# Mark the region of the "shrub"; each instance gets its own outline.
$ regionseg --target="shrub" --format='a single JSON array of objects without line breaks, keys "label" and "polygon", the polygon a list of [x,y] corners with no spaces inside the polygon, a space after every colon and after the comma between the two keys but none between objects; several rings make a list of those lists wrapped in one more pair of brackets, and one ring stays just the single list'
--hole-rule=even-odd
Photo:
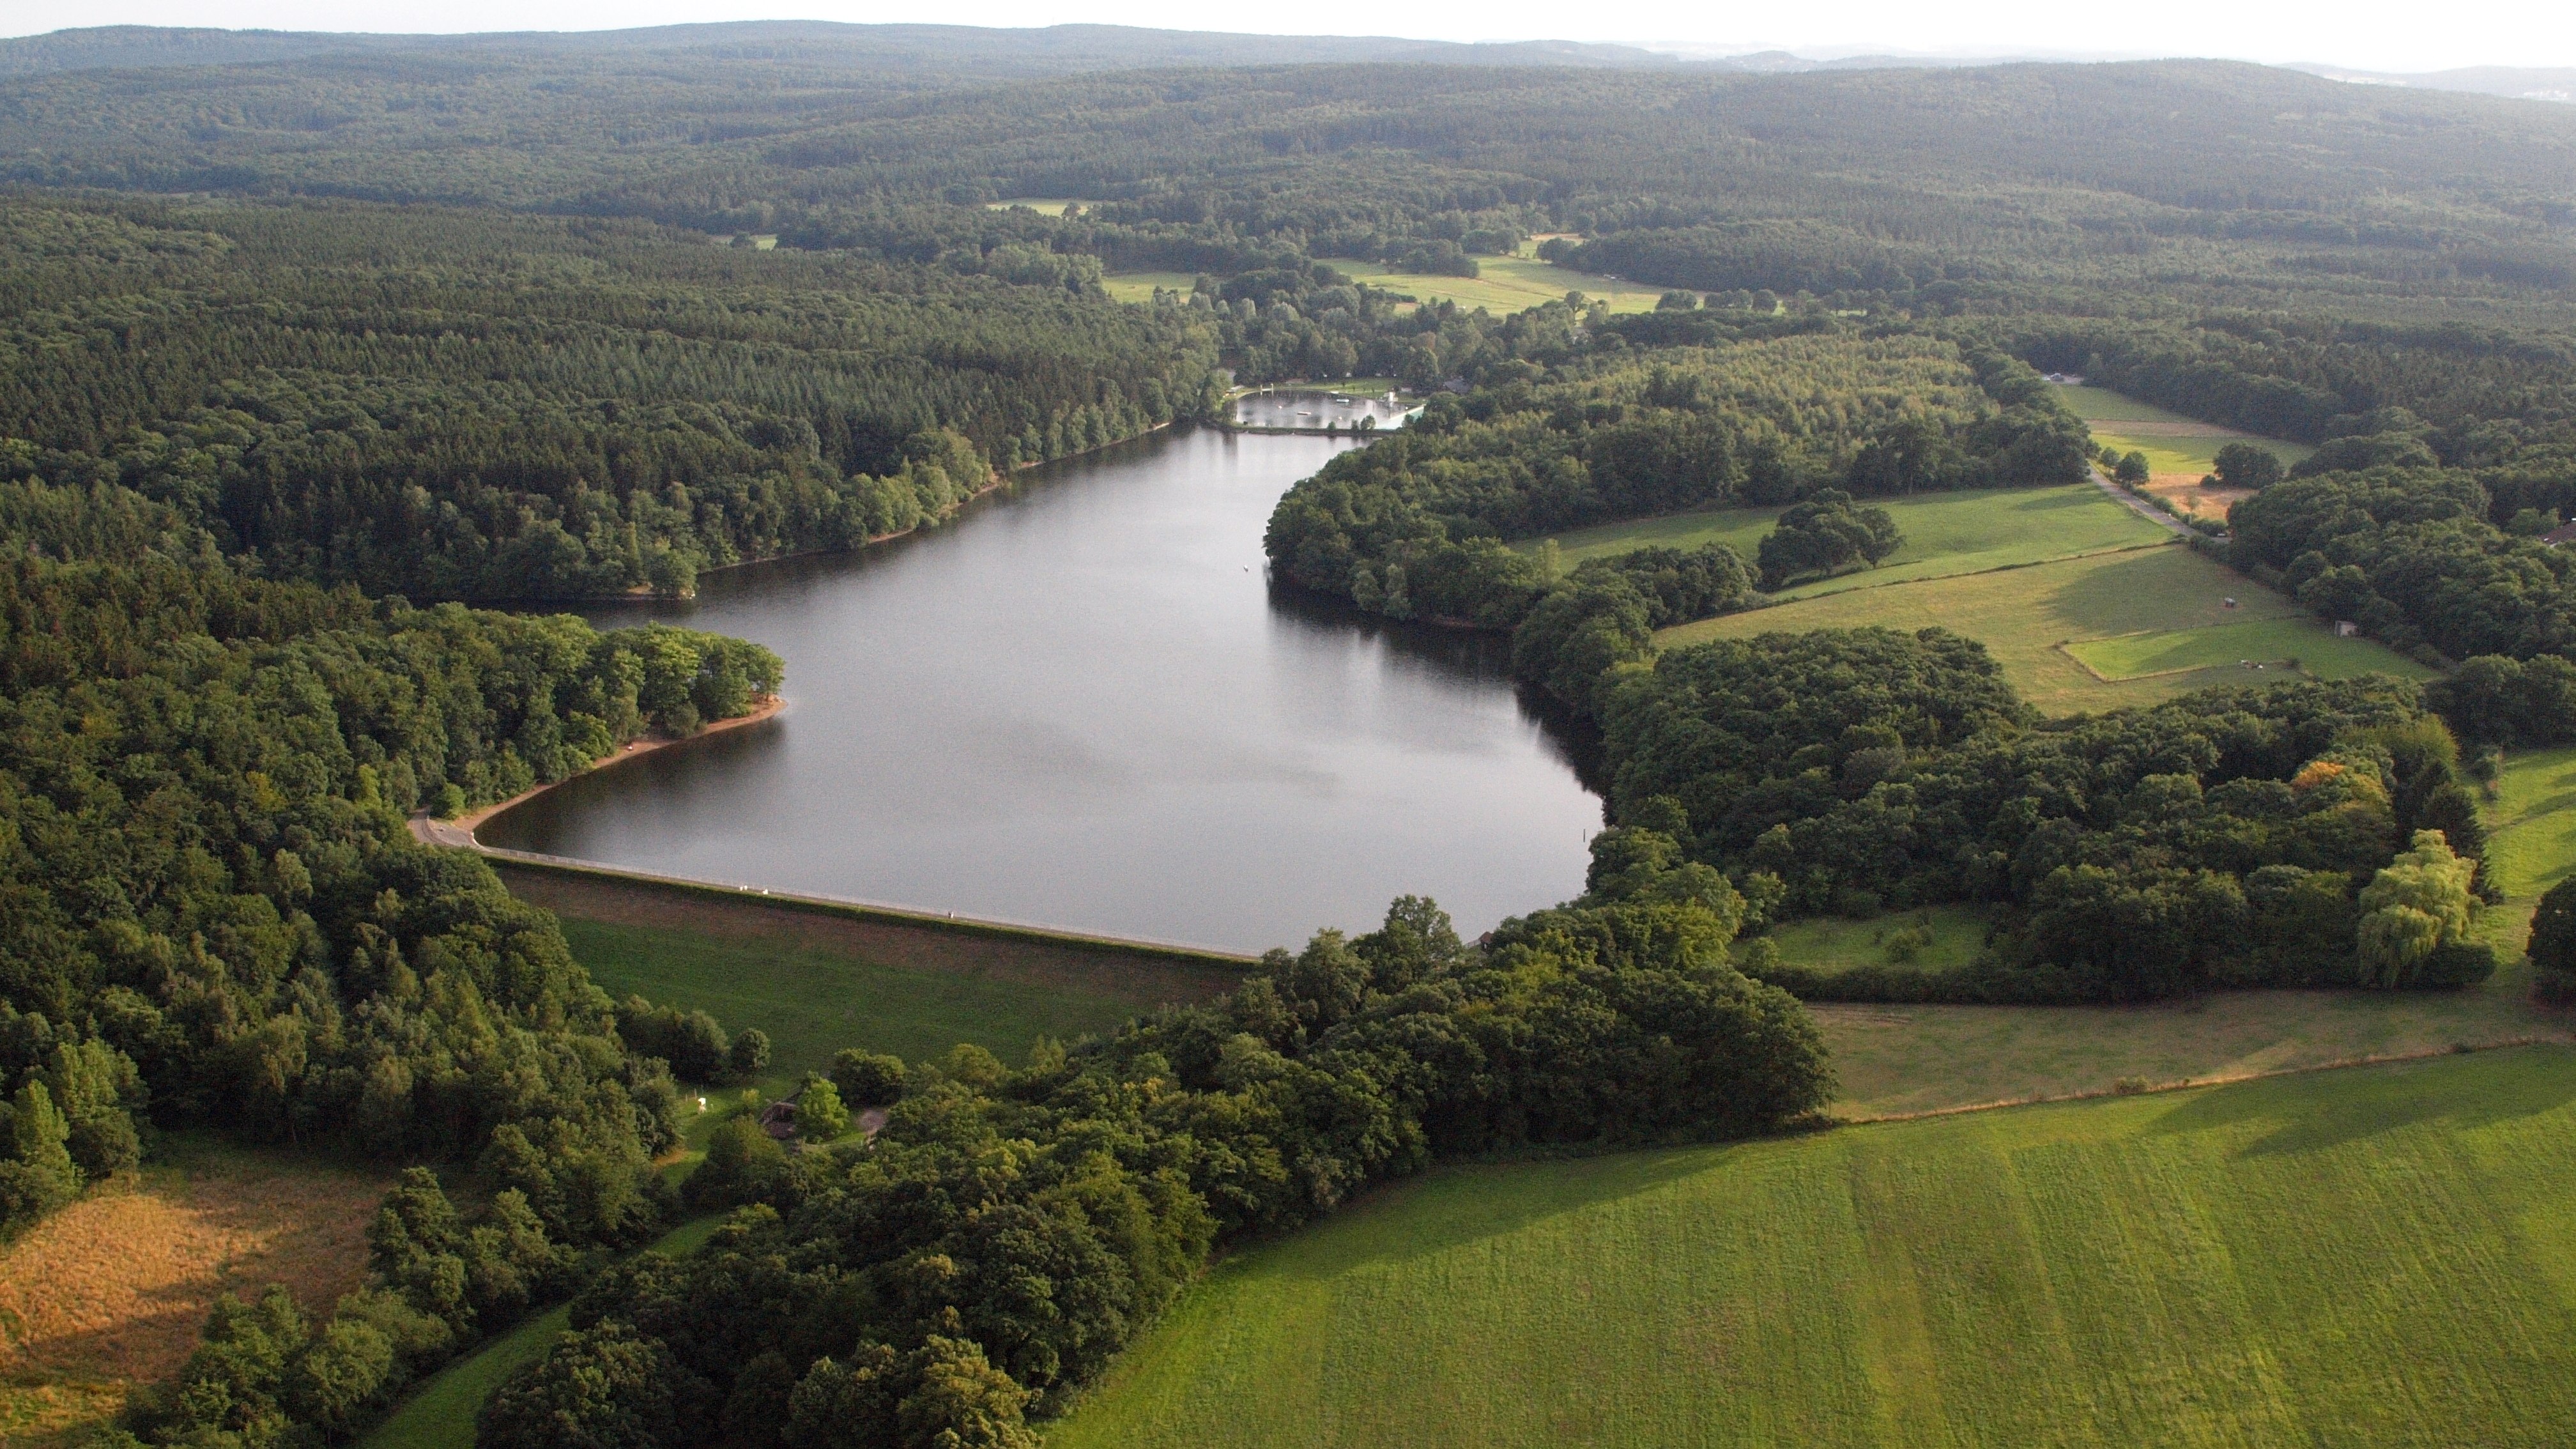
[{"label": "shrub", "polygon": [[2284,470],[2279,458],[2269,450],[2250,443],[2232,442],[2219,449],[2214,460],[2213,478],[2222,486],[2233,488],[2261,489],[2281,480]]},{"label": "shrub", "polygon": [[817,1076],[808,1080],[796,1099],[796,1123],[799,1136],[810,1141],[827,1141],[847,1130],[851,1121],[850,1114],[833,1082],[829,1078]]},{"label": "shrub", "polygon": [[2543,895],[2532,920],[2527,951],[2535,967],[2535,988],[2545,999],[2560,1003],[2576,1001],[2576,875],[2561,881]]},{"label": "shrub", "polygon": [[845,1104],[863,1109],[891,1106],[903,1097],[906,1072],[905,1063],[897,1056],[846,1048],[834,1057],[829,1075]]}]

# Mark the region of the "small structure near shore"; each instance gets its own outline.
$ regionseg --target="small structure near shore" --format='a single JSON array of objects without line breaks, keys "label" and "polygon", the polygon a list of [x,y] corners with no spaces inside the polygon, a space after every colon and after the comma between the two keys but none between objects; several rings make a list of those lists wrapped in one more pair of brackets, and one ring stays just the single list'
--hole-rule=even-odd
[{"label": "small structure near shore", "polygon": [[760,1128],[775,1140],[786,1141],[795,1137],[797,1129],[797,1103],[792,1099],[782,1099],[771,1103],[761,1114],[758,1120]]}]

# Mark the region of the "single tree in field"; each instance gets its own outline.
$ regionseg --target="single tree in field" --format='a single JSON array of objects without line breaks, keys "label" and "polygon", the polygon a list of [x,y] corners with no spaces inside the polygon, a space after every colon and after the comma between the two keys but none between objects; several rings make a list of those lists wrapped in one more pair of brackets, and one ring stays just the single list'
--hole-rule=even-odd
[{"label": "single tree in field", "polygon": [[1837,571],[1859,561],[1874,567],[1902,546],[1904,537],[1885,508],[1857,506],[1847,492],[1826,489],[1784,511],[1757,550],[1764,588],[1777,589],[1792,579]]},{"label": "single tree in field", "polygon": [[2562,1002],[2576,1000],[2576,875],[2556,883],[2541,899],[2531,923],[2528,952],[2535,968],[2535,989],[2547,1000]]},{"label": "single tree in field", "polygon": [[2281,480],[2284,470],[2279,458],[2269,450],[2250,443],[2231,442],[2219,449],[2214,460],[2213,475],[2222,487],[2260,490]]},{"label": "single tree in field", "polygon": [[2146,483],[2151,476],[2149,463],[2143,452],[2134,450],[2120,457],[2113,470],[2113,479],[2121,484],[2137,485]]},{"label": "single tree in field", "polygon": [[2359,895],[2359,978],[2362,985],[2386,988],[2411,985],[2438,949],[2462,939],[2469,930],[2475,862],[2455,855],[2440,831],[2417,831],[2410,851],[2399,854]]}]

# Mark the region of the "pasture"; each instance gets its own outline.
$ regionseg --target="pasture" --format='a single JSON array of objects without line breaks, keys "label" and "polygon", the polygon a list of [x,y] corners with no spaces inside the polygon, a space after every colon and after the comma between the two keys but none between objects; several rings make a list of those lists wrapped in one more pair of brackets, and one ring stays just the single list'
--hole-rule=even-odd
[{"label": "pasture", "polygon": [[2071,643],[2066,651],[2106,680],[2122,680],[2240,665],[2246,660],[2280,667],[2294,663],[2300,672],[2328,680],[2386,671],[2415,679],[2431,678],[2435,672],[2362,637],[2341,637],[2313,618],[2270,618],[2182,631],[2153,631]]},{"label": "pasture", "polygon": [[2500,772],[2487,811],[2491,833],[2488,858],[2495,885],[2509,898],[2528,903],[2576,870],[2576,748],[2510,752]]},{"label": "pasture", "polygon": [[[2059,646],[2147,632],[2168,633],[2271,619],[2316,641],[2332,641],[2331,631],[2287,599],[2185,547],[2094,554],[2060,562],[1825,594],[1667,629],[1656,637],[1665,649],[1712,638],[1874,625],[1910,630],[1937,625],[1982,641],[2023,696],[2046,714],[2063,714],[2151,703],[2211,685],[2257,682],[2270,677],[2229,664],[2126,679],[2104,679]],[[2382,669],[2415,677],[2422,672],[2401,656],[2370,644]],[[2313,651],[2304,644],[2290,652],[2304,658]]]},{"label": "pasture", "polygon": [[1562,268],[1531,256],[1479,256],[1475,257],[1480,275],[1474,278],[1425,275],[1391,270],[1378,263],[1350,258],[1319,258],[1355,281],[1425,302],[1448,300],[1467,310],[1482,307],[1499,316],[1513,314],[1550,301],[1562,301],[1569,291],[1581,291],[1587,299],[1607,301],[1613,313],[1651,312],[1665,289]]},{"label": "pasture", "polygon": [[1526,1445],[2552,1445],[2576,1438],[2576,1272],[2576,1051],[2530,1047],[2195,1090],[1871,1125],[1760,1143],[1437,1171],[1387,1190],[1304,1233],[1242,1253],[1201,1283],[1047,1439],[1053,1449],[1377,1445],[1425,1440],[1505,1448]]},{"label": "pasture", "polygon": [[[2152,547],[2169,542],[2171,534],[2087,484],[2031,489],[2000,489],[1868,499],[1868,505],[1887,509],[1904,535],[1903,547],[1877,567],[1809,581],[1770,597],[1785,600],[1919,579],[2021,565],[2118,549]],[[1781,507],[1700,510],[1571,531],[1555,536],[1565,565],[1654,545],[1690,549],[1711,542],[1724,543],[1752,564]],[[1539,539],[1517,545],[1527,551],[1539,547]]]}]

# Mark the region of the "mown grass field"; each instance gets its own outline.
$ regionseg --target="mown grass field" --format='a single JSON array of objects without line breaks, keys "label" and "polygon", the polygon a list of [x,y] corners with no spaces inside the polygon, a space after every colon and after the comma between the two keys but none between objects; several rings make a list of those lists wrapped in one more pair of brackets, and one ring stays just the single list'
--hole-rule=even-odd
[{"label": "mown grass field", "polygon": [[2576,1435],[2576,1139],[2576,1051],[2536,1047],[2189,1091],[1883,1124],[1756,1144],[1433,1172],[1219,1268],[1048,1439],[1051,1449],[1383,1445],[2054,1445],[2059,1446],[2554,1445]]},{"label": "mown grass field", "polygon": [[[1945,576],[2120,549],[2150,547],[2169,542],[2171,534],[2087,484],[2035,489],[2000,489],[1867,500],[1889,512],[1904,535],[1903,547],[1874,569],[1862,569],[1797,585],[1774,597],[1792,599],[1923,578]],[[1725,543],[1751,563],[1782,509],[1767,507],[1695,511],[1572,531],[1555,536],[1565,565],[1655,545],[1689,549],[1711,542]],[[1542,539],[1519,543],[1525,551],[1539,548]]]},{"label": "mown grass field", "polygon": [[515,894],[556,911],[577,958],[606,990],[714,1014],[730,1031],[757,1026],[773,1039],[773,1075],[783,1081],[826,1065],[835,1052],[851,1045],[924,1061],[971,1041],[1017,1062],[1041,1035],[1063,1040],[1108,1029],[1163,1002],[1206,999],[1231,988],[1237,974],[1227,969],[1012,939],[885,924],[504,866],[501,872]]},{"label": "mown grass field", "polygon": [[1652,311],[1664,289],[1559,267],[1531,256],[1477,256],[1478,278],[1432,276],[1394,271],[1373,262],[1344,258],[1319,258],[1360,283],[1428,302],[1447,299],[1468,310],[1482,307],[1501,317],[1552,301],[1561,301],[1569,291],[1581,291],[1587,299],[1606,300],[1614,313]]},{"label": "mown grass field", "polygon": [[2148,632],[2069,644],[2066,651],[2106,679],[2123,680],[2176,672],[2238,666],[2247,660],[2276,666],[2295,661],[2299,671],[2329,680],[2373,672],[2393,672],[2408,678],[2430,678],[2436,672],[2397,655],[2375,642],[2361,637],[2341,637],[2311,618],[2273,618],[2192,630]]},{"label": "mown grass field", "polygon": [[[2016,688],[2044,713],[2061,714],[2150,703],[2216,684],[2250,682],[2272,677],[2229,665],[2123,680],[2102,680],[2060,645],[2149,632],[2175,632],[2269,620],[2318,641],[2332,641],[2331,631],[2291,601],[2183,546],[2091,555],[2061,562],[1827,594],[1663,630],[1657,642],[1667,648],[1711,638],[1746,637],[1766,632],[1878,625],[1908,630],[1937,625],[1983,641]],[[2423,671],[2392,652],[2370,645],[2389,672],[2418,677]],[[2284,652],[2325,658],[2323,643]]]},{"label": "mown grass field", "polygon": [[2488,815],[2491,833],[2488,860],[2496,885],[2511,899],[2535,898],[2576,871],[2576,748],[2511,752],[2500,771]]}]

